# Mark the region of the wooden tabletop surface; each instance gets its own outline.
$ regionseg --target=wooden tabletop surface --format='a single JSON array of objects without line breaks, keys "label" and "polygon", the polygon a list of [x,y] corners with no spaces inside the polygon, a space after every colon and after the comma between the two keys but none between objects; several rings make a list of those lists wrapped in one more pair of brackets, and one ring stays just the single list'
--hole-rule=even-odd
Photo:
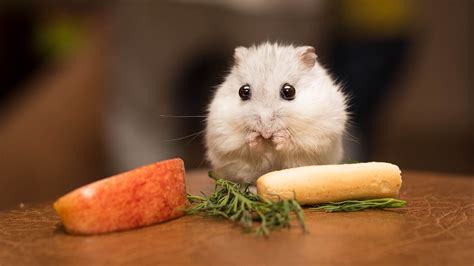
[{"label": "wooden tabletop surface", "polygon": [[[304,233],[297,227],[272,233],[269,238],[265,238],[243,233],[236,225],[224,220],[195,216],[188,216],[164,223],[135,230],[96,236],[68,236],[61,228],[59,219],[49,204],[27,205],[0,212],[0,265],[86,265],[97,264],[120,265],[124,264],[141,265],[342,265],[473,265],[474,261],[474,176],[454,176],[406,171],[403,175],[401,197],[409,202],[406,208],[394,210],[377,210],[349,213],[330,213],[305,211],[308,233]],[[188,192],[195,193],[202,191],[210,192],[213,188],[213,182],[207,178],[204,171],[188,172]]]}]

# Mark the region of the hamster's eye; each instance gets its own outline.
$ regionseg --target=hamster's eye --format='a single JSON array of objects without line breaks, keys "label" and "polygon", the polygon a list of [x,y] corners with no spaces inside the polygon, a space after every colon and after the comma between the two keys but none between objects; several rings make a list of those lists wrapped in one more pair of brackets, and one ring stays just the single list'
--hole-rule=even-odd
[{"label": "hamster's eye", "polygon": [[239,90],[239,94],[240,98],[244,101],[249,100],[251,97],[251,90],[250,85],[246,84],[247,85],[243,85]]},{"label": "hamster's eye", "polygon": [[280,91],[280,95],[282,99],[287,100],[289,101],[294,99],[295,98],[295,94],[296,92],[294,87],[287,83],[285,83],[282,87]]}]

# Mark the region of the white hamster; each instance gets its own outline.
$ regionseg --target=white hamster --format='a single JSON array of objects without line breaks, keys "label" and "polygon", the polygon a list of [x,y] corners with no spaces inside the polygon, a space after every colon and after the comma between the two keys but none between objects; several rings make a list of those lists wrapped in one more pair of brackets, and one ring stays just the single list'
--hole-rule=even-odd
[{"label": "white hamster", "polygon": [[285,46],[268,42],[247,48],[237,47],[234,53],[234,64],[224,82],[219,86],[209,107],[206,123],[206,137],[207,158],[216,172],[227,179],[243,183],[254,183],[258,177],[270,171],[306,165],[339,163],[343,155],[342,138],[345,131],[347,116],[346,97],[320,64],[316,60],[315,49],[310,46]]}]

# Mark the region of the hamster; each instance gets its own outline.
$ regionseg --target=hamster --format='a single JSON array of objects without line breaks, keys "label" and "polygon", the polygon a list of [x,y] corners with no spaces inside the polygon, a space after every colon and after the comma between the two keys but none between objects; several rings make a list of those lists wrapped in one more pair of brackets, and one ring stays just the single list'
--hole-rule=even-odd
[{"label": "hamster", "polygon": [[300,166],[339,163],[343,155],[342,138],[344,134],[348,115],[346,98],[340,87],[334,82],[323,67],[318,63],[314,47],[308,46],[279,45],[268,42],[247,48],[237,47],[234,52],[234,64],[223,83],[219,85],[209,107],[206,121],[205,138],[207,157],[214,171],[226,179],[242,183],[254,184],[257,178],[270,171]]}]

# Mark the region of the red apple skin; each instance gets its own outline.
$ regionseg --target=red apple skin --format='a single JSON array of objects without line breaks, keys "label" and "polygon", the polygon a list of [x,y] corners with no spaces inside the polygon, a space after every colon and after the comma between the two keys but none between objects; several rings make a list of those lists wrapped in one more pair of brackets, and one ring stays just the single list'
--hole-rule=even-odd
[{"label": "red apple skin", "polygon": [[148,165],[86,185],[71,192],[58,199],[54,204],[54,208],[60,217],[67,232],[74,234],[97,234],[125,230],[149,225],[166,221],[184,215],[183,210],[189,205],[186,195],[184,162],[180,159],[176,158]]}]

